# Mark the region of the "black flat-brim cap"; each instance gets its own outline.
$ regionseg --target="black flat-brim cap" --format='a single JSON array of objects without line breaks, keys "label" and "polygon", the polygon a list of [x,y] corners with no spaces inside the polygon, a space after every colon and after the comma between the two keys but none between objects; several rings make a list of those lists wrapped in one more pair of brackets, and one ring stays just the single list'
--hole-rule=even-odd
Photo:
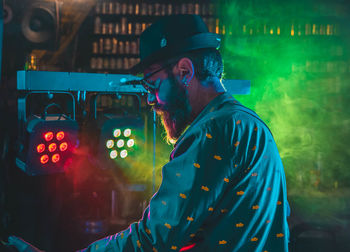
[{"label": "black flat-brim cap", "polygon": [[219,49],[221,40],[219,35],[208,31],[208,28],[200,16],[186,14],[184,15],[172,15],[163,17],[159,19],[145,30],[140,37],[140,62],[130,69],[131,74],[137,74],[143,72],[148,66],[161,61],[178,55],[187,52],[198,49],[211,48]]}]

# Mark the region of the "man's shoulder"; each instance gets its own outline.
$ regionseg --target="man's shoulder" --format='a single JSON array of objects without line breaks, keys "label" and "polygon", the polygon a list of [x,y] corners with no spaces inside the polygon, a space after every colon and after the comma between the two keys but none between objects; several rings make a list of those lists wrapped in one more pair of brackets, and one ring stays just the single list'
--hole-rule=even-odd
[{"label": "man's shoulder", "polygon": [[204,117],[202,121],[202,125],[206,125],[208,127],[215,127],[213,126],[219,127],[224,126],[227,124],[232,124],[232,123],[236,124],[251,125],[249,124],[258,125],[263,125],[267,127],[266,125],[256,112],[250,109],[239,103],[233,103],[229,102],[231,103],[226,103],[216,110],[209,113]]}]

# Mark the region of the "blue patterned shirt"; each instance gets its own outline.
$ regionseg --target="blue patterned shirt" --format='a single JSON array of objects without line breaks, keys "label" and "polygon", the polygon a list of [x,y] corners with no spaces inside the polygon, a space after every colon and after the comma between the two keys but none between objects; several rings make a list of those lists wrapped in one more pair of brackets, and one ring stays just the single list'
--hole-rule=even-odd
[{"label": "blue patterned shirt", "polygon": [[176,143],[170,156],[170,160],[162,169],[162,183],[157,193],[153,196],[140,221],[132,224],[128,229],[95,242],[84,251],[201,251],[257,251],[261,252],[288,251],[289,230],[287,220],[290,211],[287,200],[285,175],[283,167],[273,136],[262,120],[252,111],[242,105],[230,95],[225,93],[216,97],[206,106]]}]

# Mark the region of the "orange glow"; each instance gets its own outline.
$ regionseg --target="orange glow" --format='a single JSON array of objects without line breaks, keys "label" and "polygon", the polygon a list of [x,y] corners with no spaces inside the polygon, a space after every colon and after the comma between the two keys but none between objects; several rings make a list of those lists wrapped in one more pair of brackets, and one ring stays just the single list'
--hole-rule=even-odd
[{"label": "orange glow", "polygon": [[219,19],[216,19],[216,31],[215,29],[216,34],[219,34]]},{"label": "orange glow", "polygon": [[67,142],[62,142],[64,143],[61,143],[59,147],[60,151],[62,151],[62,152],[66,150],[67,150],[68,146]]},{"label": "orange glow", "polygon": [[61,131],[56,134],[56,138],[59,142],[60,141],[64,138],[65,135],[63,131]]},{"label": "orange glow", "polygon": [[46,141],[51,141],[52,140],[54,135],[53,132],[49,132],[45,133],[44,137]]},{"label": "orange glow", "polygon": [[60,159],[60,155],[58,154],[54,154],[52,157],[52,161],[53,163],[57,163]]},{"label": "orange glow", "polygon": [[41,155],[40,161],[43,165],[44,164],[48,162],[49,160],[49,156],[47,155],[43,155],[42,157]]},{"label": "orange glow", "polygon": [[37,151],[38,153],[42,153],[45,149],[45,145],[43,144],[39,144],[37,147]]},{"label": "orange glow", "polygon": [[56,143],[52,143],[48,146],[48,150],[51,152],[54,152],[55,151],[57,147]]}]

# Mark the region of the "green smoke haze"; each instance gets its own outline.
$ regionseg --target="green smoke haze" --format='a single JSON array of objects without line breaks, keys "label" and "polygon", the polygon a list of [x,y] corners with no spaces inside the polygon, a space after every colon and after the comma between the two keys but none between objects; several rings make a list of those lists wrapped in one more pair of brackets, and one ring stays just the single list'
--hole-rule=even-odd
[{"label": "green smoke haze", "polygon": [[349,210],[350,186],[350,150],[348,146],[350,119],[349,115],[350,95],[349,74],[350,70],[349,43],[349,28],[346,24],[349,20],[349,8],[345,4],[310,1],[299,3],[290,3],[254,1],[232,1],[220,6],[220,33],[225,33],[221,50],[223,56],[225,69],[225,78],[251,80],[251,95],[234,96],[245,105],[256,111],[269,126],[273,134],[280,152],[286,173],[289,199],[293,208],[308,216],[341,214]]}]

